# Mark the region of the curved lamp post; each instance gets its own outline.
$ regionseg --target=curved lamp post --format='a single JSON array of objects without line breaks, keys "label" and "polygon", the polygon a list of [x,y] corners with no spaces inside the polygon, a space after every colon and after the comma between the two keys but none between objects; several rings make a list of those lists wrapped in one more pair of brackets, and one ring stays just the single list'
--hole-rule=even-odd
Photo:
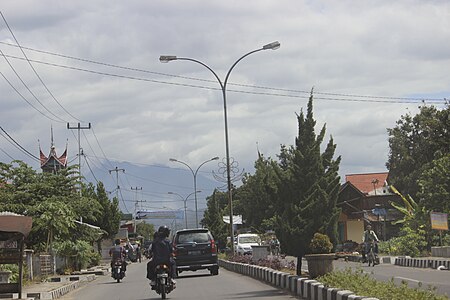
[{"label": "curved lamp post", "polygon": [[202,191],[197,191],[192,193],[191,193],[184,198],[183,196],[177,193],[173,192],[168,192],[168,194],[171,194],[179,196],[183,201],[184,203],[184,211],[185,225],[185,229],[189,228],[188,227],[187,222],[187,201],[190,196],[194,194],[200,193]]},{"label": "curved lamp post", "polygon": [[193,193],[195,196],[195,209],[196,221],[196,225],[197,229],[199,226],[198,219],[197,192],[196,180],[197,174],[200,168],[201,167],[208,162],[212,161],[217,160],[220,158],[216,156],[217,157],[214,157],[201,163],[195,171],[186,163],[182,161],[178,160],[174,158],[170,158],[169,161],[173,162],[177,162],[184,165],[188,167],[188,168],[191,172],[193,176],[194,182],[194,193]]},{"label": "curved lamp post", "polygon": [[[228,130],[227,114],[226,97],[226,88],[229,77],[232,71],[237,64],[244,58],[254,53],[264,50],[275,50],[280,47],[280,43],[277,41],[265,45],[261,48],[251,51],[240,57],[230,68],[227,73],[223,82],[213,69],[204,63],[196,59],[173,56],[160,56],[160,61],[164,63],[169,62],[175,60],[182,60],[191,61],[201,65],[208,69],[215,77],[219,83],[222,91],[224,110],[225,134],[226,156],[227,182],[228,198],[228,202],[230,218],[230,236],[232,240],[234,235],[233,222],[232,194],[230,163],[229,147]],[[235,244],[231,243],[232,252],[233,254]]]}]

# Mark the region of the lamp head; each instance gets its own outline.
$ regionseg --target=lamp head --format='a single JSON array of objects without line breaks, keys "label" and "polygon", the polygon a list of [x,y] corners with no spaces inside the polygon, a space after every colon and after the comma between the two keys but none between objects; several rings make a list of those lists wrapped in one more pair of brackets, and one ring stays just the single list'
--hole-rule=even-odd
[{"label": "lamp head", "polygon": [[169,161],[173,162],[177,162],[178,160],[174,158],[169,158]]},{"label": "lamp head", "polygon": [[263,46],[263,50],[269,50],[267,49],[275,50],[279,48],[280,48],[280,43],[278,41],[274,41],[276,42],[273,42]]},{"label": "lamp head", "polygon": [[167,63],[173,60],[177,60],[177,56],[167,56],[161,55],[159,59],[161,63]]},{"label": "lamp head", "polygon": [[216,157],[214,157],[210,160],[218,160],[219,158],[217,155]]}]

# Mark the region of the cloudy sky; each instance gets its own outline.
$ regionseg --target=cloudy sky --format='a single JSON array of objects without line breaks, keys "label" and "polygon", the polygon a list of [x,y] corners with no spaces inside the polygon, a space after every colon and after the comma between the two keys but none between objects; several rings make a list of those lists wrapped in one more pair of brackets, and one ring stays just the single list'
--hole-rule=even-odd
[{"label": "cloudy sky", "polygon": [[[286,0],[206,1],[145,0],[119,1],[104,0],[74,1],[43,0],[37,1],[2,0],[0,6],[3,17],[0,21],[0,127],[0,162],[22,159],[38,170],[40,163],[16,147],[8,136],[33,155],[38,156],[39,143],[47,155],[50,145],[50,128],[53,127],[55,144],[58,154],[63,152],[67,140],[70,160],[77,161],[77,130],[67,130],[67,122],[71,127],[92,125],[91,130],[81,130],[81,142],[84,153],[95,167],[104,159],[120,162],[181,168],[169,160],[172,156],[194,167],[214,156],[225,157],[224,118],[223,100],[218,81],[205,67],[190,61],[174,61],[163,65],[159,60],[160,55],[173,55],[195,59],[207,64],[223,81],[230,67],[243,55],[273,41],[280,41],[281,48],[253,53],[238,63],[231,74],[227,88],[227,99],[230,154],[243,170],[252,172],[258,149],[267,157],[277,157],[281,144],[292,145],[297,133],[296,113],[305,108],[310,90],[314,87],[314,115],[319,129],[326,123],[328,136],[332,135],[337,145],[337,154],[342,156],[340,174],[386,171],[385,164],[389,152],[386,128],[392,128],[401,115],[417,112],[422,102],[442,107],[450,95],[450,1],[290,1]],[[216,162],[201,167],[204,172],[219,171]]]}]

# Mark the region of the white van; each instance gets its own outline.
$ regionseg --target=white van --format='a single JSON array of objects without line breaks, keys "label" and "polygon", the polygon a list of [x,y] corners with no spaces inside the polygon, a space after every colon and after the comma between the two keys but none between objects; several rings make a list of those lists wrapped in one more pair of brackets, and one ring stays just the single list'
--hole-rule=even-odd
[{"label": "white van", "polygon": [[236,239],[235,246],[235,250],[236,254],[244,255],[245,254],[252,255],[252,246],[257,246],[261,245],[261,240],[258,234],[248,233],[244,234],[239,234]]}]

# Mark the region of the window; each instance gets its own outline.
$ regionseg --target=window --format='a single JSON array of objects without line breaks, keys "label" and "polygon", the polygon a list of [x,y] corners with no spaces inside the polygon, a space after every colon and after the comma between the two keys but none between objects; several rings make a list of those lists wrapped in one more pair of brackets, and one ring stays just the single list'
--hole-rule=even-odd
[{"label": "window", "polygon": [[199,232],[195,233],[191,233],[181,234],[178,236],[178,243],[204,243],[209,242],[209,238],[207,233],[205,232]]}]

